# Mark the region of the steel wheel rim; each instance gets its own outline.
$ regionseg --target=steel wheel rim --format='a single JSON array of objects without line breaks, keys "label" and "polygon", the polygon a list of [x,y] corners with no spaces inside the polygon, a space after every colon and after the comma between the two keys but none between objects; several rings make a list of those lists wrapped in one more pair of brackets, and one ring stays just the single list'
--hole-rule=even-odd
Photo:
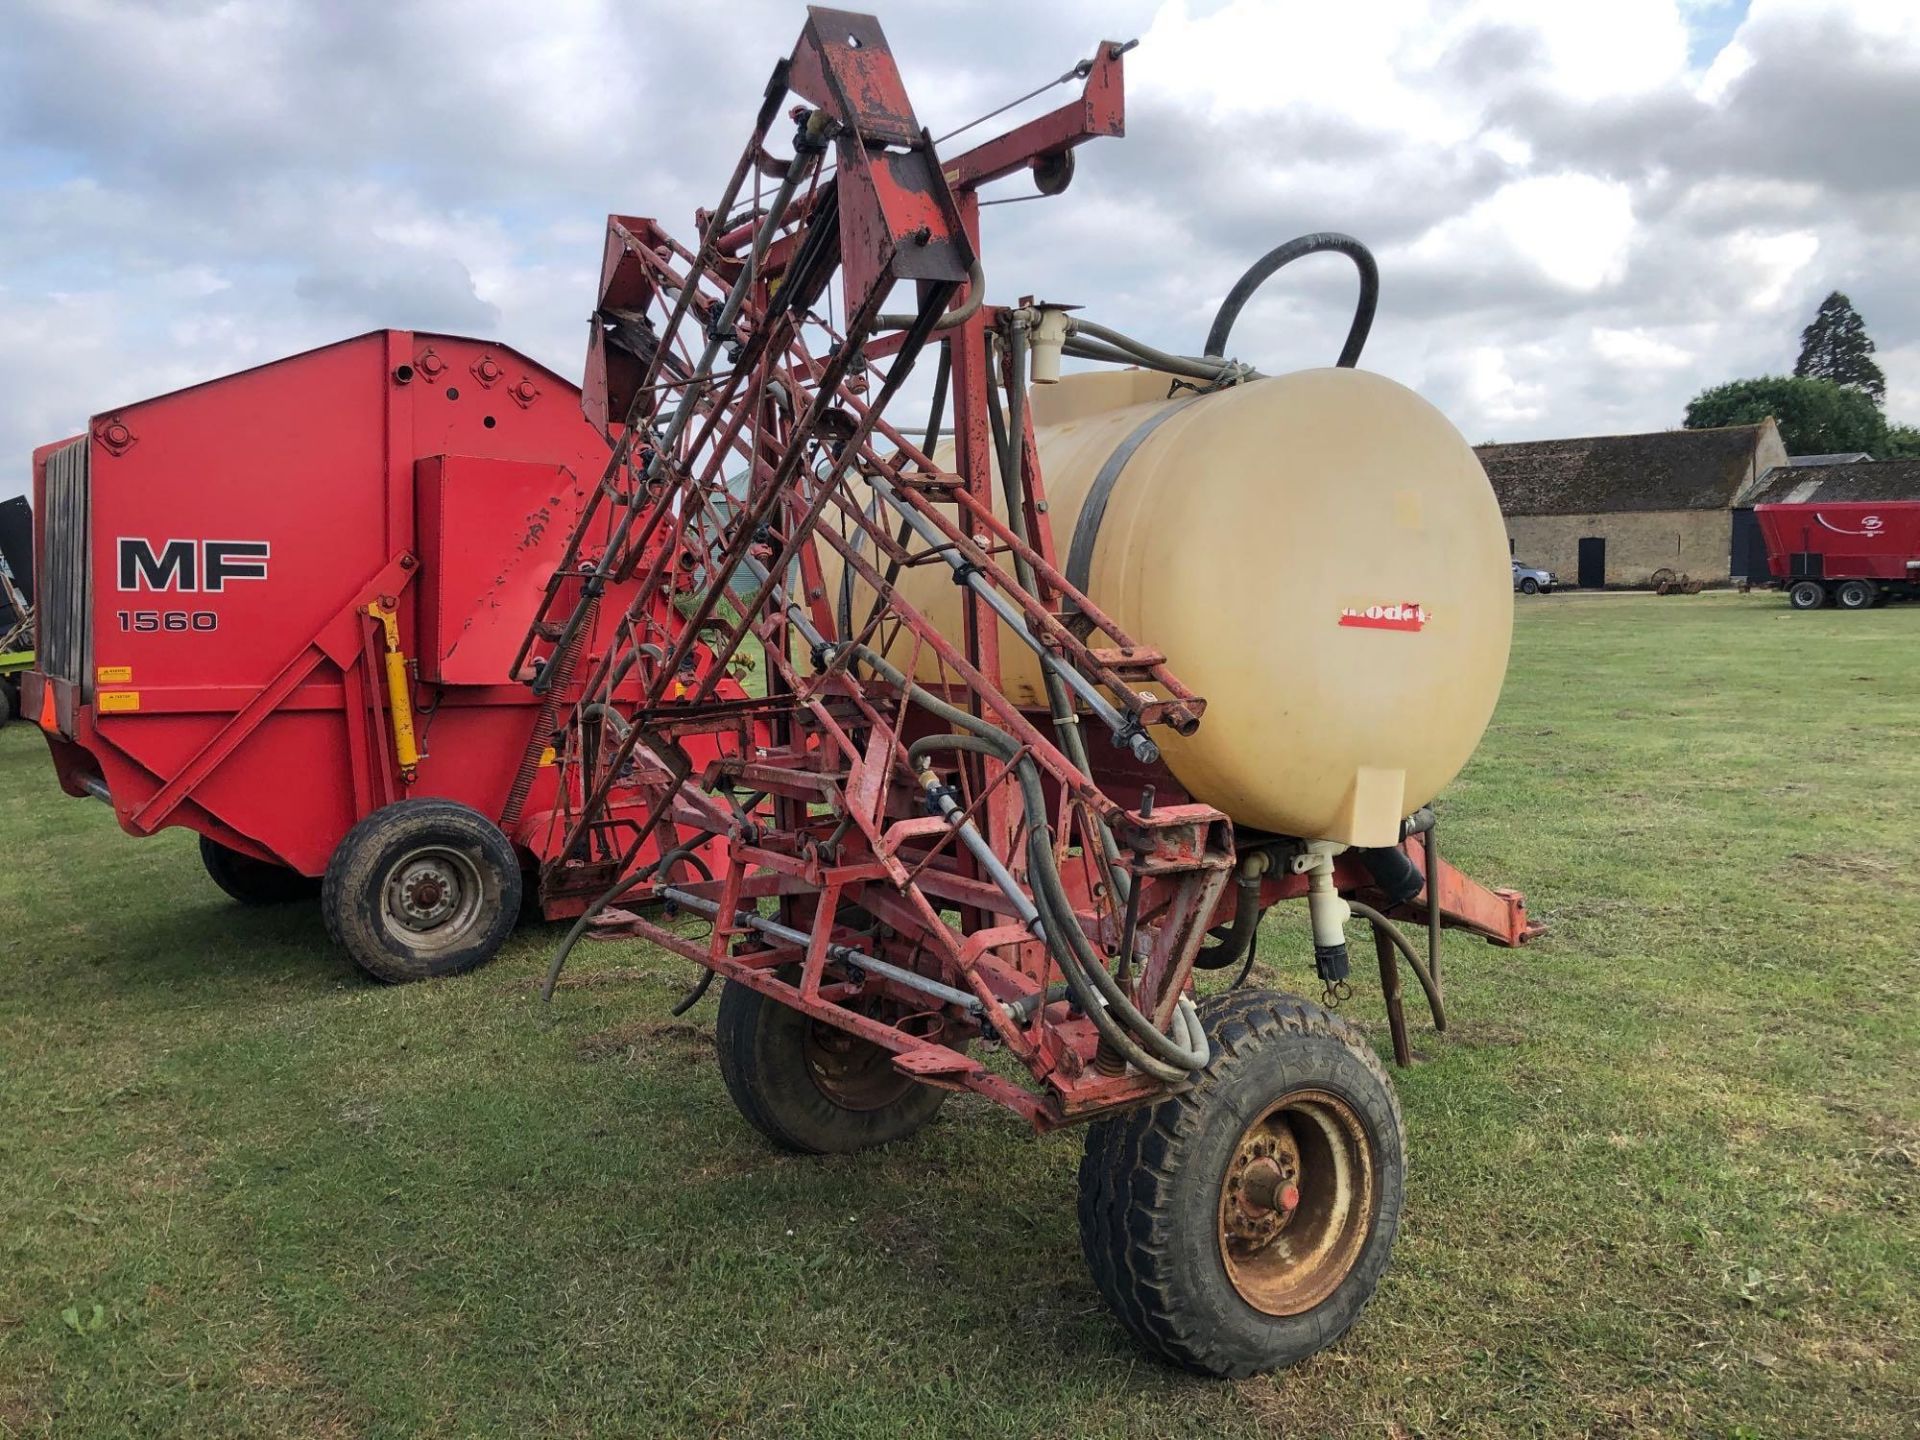
[{"label": "steel wheel rim", "polygon": [[469,936],[481,916],[487,896],[487,882],[478,861],[469,852],[442,845],[427,845],[407,851],[390,865],[382,889],[382,921],[390,936],[412,950],[443,950],[457,946]]},{"label": "steel wheel rim", "polygon": [[842,1109],[859,1112],[879,1111],[904,1096],[916,1082],[893,1068],[891,1052],[838,1027],[807,1017],[801,1053],[809,1075],[823,1096]]},{"label": "steel wheel rim", "polygon": [[1217,1240],[1227,1275],[1240,1297],[1256,1311],[1278,1317],[1303,1314],[1326,1300],[1354,1268],[1371,1228],[1376,1187],[1373,1151],[1358,1114],[1347,1101],[1324,1090],[1302,1089],[1278,1098],[1244,1129],[1233,1147],[1222,1179]]}]

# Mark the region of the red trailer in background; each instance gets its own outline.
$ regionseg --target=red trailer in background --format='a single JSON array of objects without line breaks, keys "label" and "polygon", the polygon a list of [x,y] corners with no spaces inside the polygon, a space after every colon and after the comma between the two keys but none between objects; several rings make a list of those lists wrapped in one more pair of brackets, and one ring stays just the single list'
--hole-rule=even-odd
[{"label": "red trailer in background", "polygon": [[[578,388],[511,349],[478,340],[389,329],[98,415],[84,435],[34,452],[34,486],[42,645],[23,686],[22,707],[46,732],[64,790],[105,800],[131,835],[180,824],[198,832],[209,875],[243,903],[320,893],[328,928],[366,970],[397,981],[467,969],[494,954],[518,916],[524,868],[556,857],[555,805],[565,768],[527,745],[540,714],[574,698],[563,684],[540,697],[509,673],[515,652],[608,456],[605,439],[582,415]],[[670,606],[654,606],[643,621],[669,643],[684,629]],[[608,631],[629,602],[615,579],[594,628]],[[578,914],[583,896],[542,893],[548,916]],[[711,666],[710,651],[695,647],[689,679]],[[613,847],[620,820],[588,843]]]},{"label": "red trailer in background", "polygon": [[1812,610],[1832,602],[1845,609],[1866,609],[1890,599],[1909,599],[1920,593],[1920,500],[1760,504],[1753,509],[1766,544],[1770,574],[1785,586],[1793,609]]}]

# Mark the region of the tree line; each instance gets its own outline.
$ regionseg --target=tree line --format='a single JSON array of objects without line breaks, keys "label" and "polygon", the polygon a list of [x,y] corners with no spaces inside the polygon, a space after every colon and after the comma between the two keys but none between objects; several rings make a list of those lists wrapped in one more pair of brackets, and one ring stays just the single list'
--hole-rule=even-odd
[{"label": "tree line", "polygon": [[1822,302],[1812,322],[1802,331],[1800,352],[1792,376],[1768,376],[1734,381],[1700,391],[1688,404],[1683,425],[1690,429],[1757,423],[1770,416],[1775,419],[1788,454],[1866,453],[1877,459],[1920,458],[1920,427],[1889,422],[1884,413],[1885,377],[1872,357],[1876,347],[1848,296],[1835,290]]}]

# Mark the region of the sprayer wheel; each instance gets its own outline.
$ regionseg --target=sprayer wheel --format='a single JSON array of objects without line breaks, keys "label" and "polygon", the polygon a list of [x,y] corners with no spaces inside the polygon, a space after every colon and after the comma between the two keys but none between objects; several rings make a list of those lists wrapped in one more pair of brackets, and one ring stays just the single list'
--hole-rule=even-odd
[{"label": "sprayer wheel", "polygon": [[205,872],[223,892],[235,901],[247,906],[267,906],[312,899],[320,893],[321,882],[288,867],[260,860],[225,846],[203,835],[199,839],[199,852]]},{"label": "sprayer wheel", "polygon": [[1315,1004],[1283,993],[1240,990],[1200,1002],[1213,1056],[1188,1090],[1089,1127],[1080,1173],[1079,1218],[1083,1249],[1097,1287],[1123,1324],[1153,1352],[1191,1371],[1236,1379],[1299,1362],[1336,1341],[1353,1325],[1378,1285],[1397,1231],[1404,1193],[1404,1129],[1396,1099],[1379,1059],[1358,1032]]},{"label": "sprayer wheel", "polygon": [[523,874],[511,844],[492,821],[469,807],[447,800],[410,798],[381,808],[358,823],[337,846],[323,879],[322,910],[330,934],[367,973],[383,981],[397,983],[460,973],[484,963],[496,954],[517,922],[523,890]]},{"label": "sprayer wheel", "polygon": [[892,1067],[890,1052],[738,983],[728,980],[718,1002],[715,1036],[720,1072],[730,1095],[743,1117],[777,1146],[805,1154],[849,1153],[888,1144],[913,1134],[933,1118],[948,1093],[915,1081]]}]

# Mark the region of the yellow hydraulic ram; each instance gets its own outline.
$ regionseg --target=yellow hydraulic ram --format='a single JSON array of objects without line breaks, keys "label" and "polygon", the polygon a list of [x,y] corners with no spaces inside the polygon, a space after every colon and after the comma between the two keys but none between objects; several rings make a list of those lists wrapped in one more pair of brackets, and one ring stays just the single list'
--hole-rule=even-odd
[{"label": "yellow hydraulic ram", "polygon": [[396,611],[391,605],[376,601],[366,607],[366,613],[382,624],[385,638],[385,666],[396,755],[400,776],[404,782],[411,784],[416,777],[419,758],[410,700],[410,685],[407,659],[401,649]]}]

